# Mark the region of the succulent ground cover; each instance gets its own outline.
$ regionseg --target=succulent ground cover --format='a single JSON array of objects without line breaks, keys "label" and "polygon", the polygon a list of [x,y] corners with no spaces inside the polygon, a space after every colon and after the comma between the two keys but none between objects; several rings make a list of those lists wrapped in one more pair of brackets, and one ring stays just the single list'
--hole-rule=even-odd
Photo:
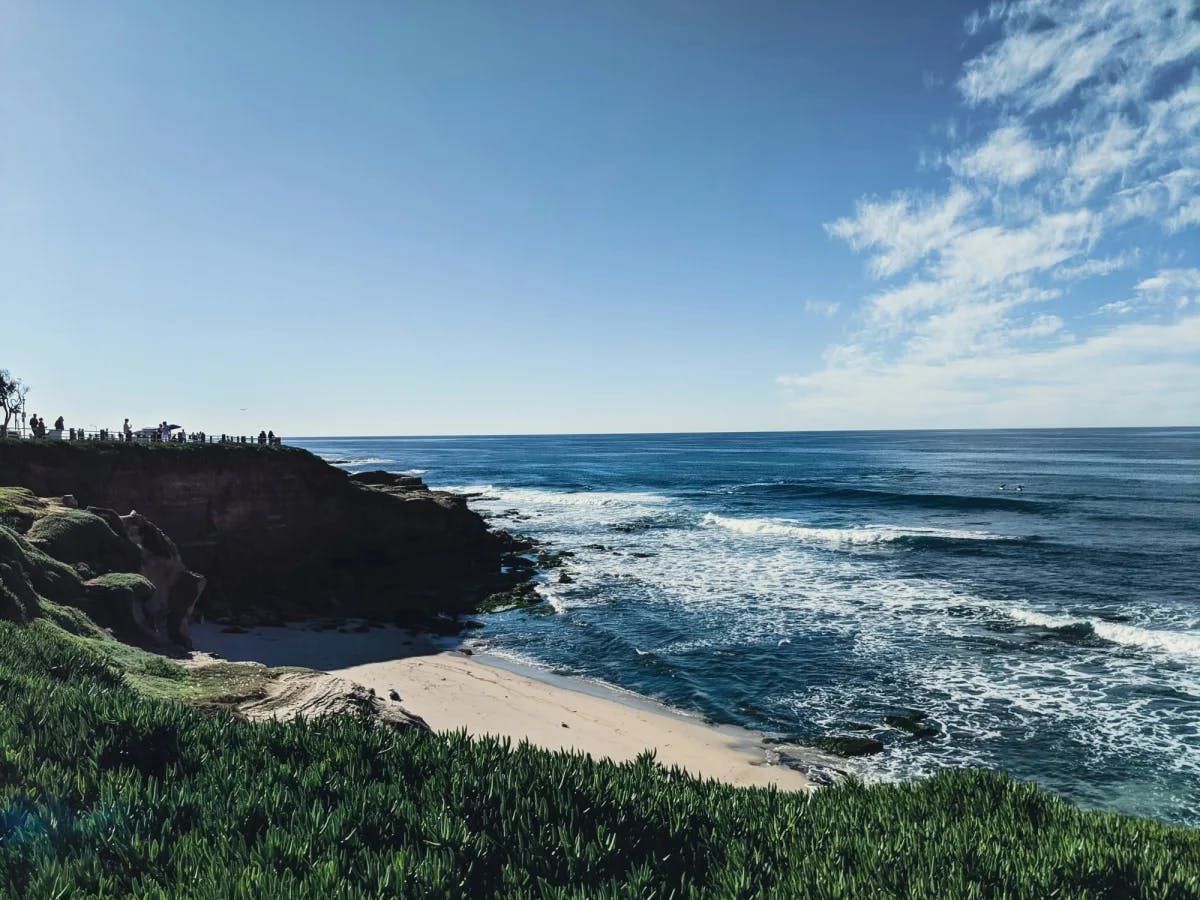
[{"label": "succulent ground cover", "polygon": [[503,742],[382,727],[365,714],[252,725],[227,713],[147,696],[138,683],[187,681],[167,663],[157,666],[137,653],[113,655],[93,639],[75,639],[54,622],[41,619],[25,625],[0,622],[0,895],[35,897],[170,897],[319,898],[508,896],[513,897],[1200,897],[1200,832],[1117,815],[1083,811],[1032,785],[982,771],[953,772],[905,785],[843,784],[808,795],[729,787],[660,768],[649,756],[620,765]]}]

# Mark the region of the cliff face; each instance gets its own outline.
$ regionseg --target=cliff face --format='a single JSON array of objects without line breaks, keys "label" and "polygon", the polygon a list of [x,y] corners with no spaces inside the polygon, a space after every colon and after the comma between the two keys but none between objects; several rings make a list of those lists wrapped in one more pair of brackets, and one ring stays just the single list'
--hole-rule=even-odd
[{"label": "cliff face", "polygon": [[186,568],[174,543],[146,518],[135,512],[123,517],[105,508],[78,509],[73,497],[54,500],[37,497],[23,488],[0,488],[0,618],[26,622],[40,613],[43,599],[83,609],[96,623],[115,630],[124,639],[155,646],[172,644],[189,646],[187,622],[205,585],[204,577]]},{"label": "cliff face", "polygon": [[186,565],[208,578],[200,609],[212,615],[243,615],[260,618],[322,614],[388,615],[463,610],[482,593],[503,586],[499,560],[506,548],[504,536],[492,534],[459,496],[428,490],[420,481],[380,474],[372,484],[360,483],[304,450],[240,445],[141,445],[0,440],[0,484],[18,485],[44,496],[72,494],[81,505],[144,514],[175,541]]}]

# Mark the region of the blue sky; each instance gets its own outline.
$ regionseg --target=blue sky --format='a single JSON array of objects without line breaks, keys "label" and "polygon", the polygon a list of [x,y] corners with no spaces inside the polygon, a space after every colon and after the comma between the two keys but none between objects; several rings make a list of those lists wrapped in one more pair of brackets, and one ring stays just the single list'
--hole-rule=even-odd
[{"label": "blue sky", "polygon": [[9,330],[0,362],[32,384],[31,409],[89,426],[170,419],[212,431],[269,428],[288,434],[395,434],[1183,424],[1200,421],[1200,22],[1194,2],[872,3],[715,2],[597,3],[53,3],[0,1],[0,306]]}]

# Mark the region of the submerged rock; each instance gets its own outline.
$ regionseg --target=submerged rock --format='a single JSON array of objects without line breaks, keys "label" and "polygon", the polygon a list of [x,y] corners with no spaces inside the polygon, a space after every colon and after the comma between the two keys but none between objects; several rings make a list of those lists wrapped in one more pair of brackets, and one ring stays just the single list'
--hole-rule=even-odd
[{"label": "submerged rock", "polygon": [[428,488],[420,477],[413,475],[387,472],[379,470],[350,474],[350,480],[358,484],[375,487],[388,488],[397,488],[403,490],[416,490],[427,491]]},{"label": "submerged rock", "polygon": [[890,727],[904,731],[916,737],[930,737],[938,734],[940,730],[936,723],[929,723],[927,713],[915,710],[909,710],[899,714],[888,715],[884,717],[884,723]]},{"label": "submerged rock", "polygon": [[522,582],[506,591],[498,592],[489,596],[478,604],[477,609],[481,612],[499,612],[536,606],[544,602],[544,598],[536,589],[532,582]]},{"label": "submerged rock", "polygon": [[838,756],[847,757],[854,757],[877,754],[884,750],[884,744],[877,739],[860,735],[833,735],[821,739],[815,744],[818,748]]},{"label": "submerged rock", "polygon": [[536,554],[534,564],[537,568],[544,569],[560,568],[567,559],[574,556],[573,552],[566,550],[538,550]]},{"label": "submerged rock", "polygon": [[851,777],[850,773],[838,768],[822,764],[815,763],[800,756],[785,752],[778,755],[778,763],[786,766],[805,775],[812,784],[822,786],[827,786],[847,780]]}]

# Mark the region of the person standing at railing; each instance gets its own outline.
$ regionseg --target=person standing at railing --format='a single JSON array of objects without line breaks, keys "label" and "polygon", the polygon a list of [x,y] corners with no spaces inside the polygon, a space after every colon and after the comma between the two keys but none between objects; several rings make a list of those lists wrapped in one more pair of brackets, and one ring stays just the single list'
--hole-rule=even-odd
[{"label": "person standing at railing", "polygon": [[122,430],[125,442],[132,442],[132,428],[129,420],[126,416],[122,428]]},{"label": "person standing at railing", "polygon": [[55,421],[54,426],[55,430],[60,432],[64,430],[64,418],[60,415]]}]

